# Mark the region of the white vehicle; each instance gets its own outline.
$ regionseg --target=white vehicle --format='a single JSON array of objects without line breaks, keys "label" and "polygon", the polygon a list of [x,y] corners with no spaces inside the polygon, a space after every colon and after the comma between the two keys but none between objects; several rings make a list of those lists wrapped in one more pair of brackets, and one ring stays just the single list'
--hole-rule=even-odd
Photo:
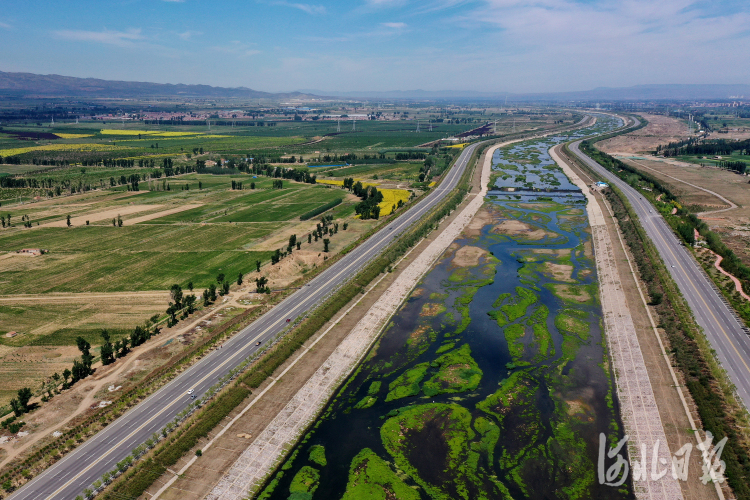
[{"label": "white vehicle", "polygon": [[189,389],[187,392],[188,396],[189,395],[193,394],[194,390],[195,389]]}]

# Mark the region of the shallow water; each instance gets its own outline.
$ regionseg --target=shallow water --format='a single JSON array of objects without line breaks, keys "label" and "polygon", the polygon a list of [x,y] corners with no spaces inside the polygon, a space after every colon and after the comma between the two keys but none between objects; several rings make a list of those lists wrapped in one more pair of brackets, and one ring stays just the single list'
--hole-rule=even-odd
[{"label": "shallow water", "polygon": [[[271,482],[263,496],[276,499],[387,498],[629,498],[630,494],[597,484],[596,469],[599,432],[618,436],[620,425],[600,328],[601,316],[583,196],[579,193],[512,194],[491,191],[482,213],[483,228],[456,241],[393,318],[387,330]],[[493,162],[505,167],[522,156],[539,158],[545,166],[547,149],[565,137],[526,142],[498,151]],[[313,445],[325,447],[325,465],[309,456]],[[562,186],[572,185],[557,168],[549,170]],[[617,125],[600,119],[596,131]],[[521,172],[532,167],[517,162]]]}]

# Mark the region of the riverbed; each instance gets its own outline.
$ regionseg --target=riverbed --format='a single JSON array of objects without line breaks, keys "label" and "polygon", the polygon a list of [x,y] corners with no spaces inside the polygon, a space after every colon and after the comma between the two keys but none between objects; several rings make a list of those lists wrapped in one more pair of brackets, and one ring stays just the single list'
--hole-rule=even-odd
[{"label": "riverbed", "polygon": [[[604,347],[597,283],[584,198],[547,156],[547,150],[566,136],[524,142],[496,151],[492,162],[497,173],[512,171],[535,181],[515,184],[516,191],[490,191],[484,205],[460,239],[456,240],[405,302],[374,347],[259,496],[276,499],[451,498],[631,498],[630,492],[599,485],[596,473],[599,432],[614,438],[622,434],[611,374]],[[598,132],[617,124],[602,117],[592,129]],[[497,189],[510,186],[499,181]]]}]

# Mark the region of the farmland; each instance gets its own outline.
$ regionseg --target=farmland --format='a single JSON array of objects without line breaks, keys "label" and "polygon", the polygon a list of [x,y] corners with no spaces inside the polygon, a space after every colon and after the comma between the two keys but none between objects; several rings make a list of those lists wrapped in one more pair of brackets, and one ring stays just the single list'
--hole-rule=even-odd
[{"label": "farmland", "polygon": [[[423,193],[460,152],[460,148],[416,147],[470,129],[487,120],[480,116],[434,122],[417,133],[413,118],[424,112],[413,113],[408,120],[370,121],[345,122],[339,134],[336,121],[278,121],[235,128],[226,124],[207,126],[110,121],[52,124],[19,123],[0,130],[0,215],[0,260],[4,269],[0,283],[0,374],[14,377],[17,382],[0,394],[0,405],[6,404],[20,386],[39,387],[39,382],[70,365],[77,352],[74,339],[82,335],[98,350],[101,329],[107,329],[119,339],[156,314],[162,317],[170,300],[169,289],[174,283],[198,295],[222,274],[232,283],[240,273],[246,275],[244,288],[232,285],[232,304],[241,308],[269,300],[255,293],[254,277],[267,276],[271,290],[280,290],[350,244],[381,221],[354,215],[360,199],[342,186],[346,178],[377,188],[383,197],[379,205],[381,218]],[[340,226],[325,253],[323,241],[307,239],[324,214]],[[561,116],[553,115],[544,118],[518,117],[517,130],[549,127]],[[300,246],[273,266],[271,255],[288,252],[289,238],[295,235]],[[498,132],[507,132],[512,125],[509,117],[498,119]],[[18,253],[21,249],[43,249],[45,254],[34,256]],[[24,364],[34,361],[37,368],[19,376]],[[301,215],[325,211],[305,221]],[[262,264],[260,274],[255,271],[257,260]],[[314,176],[319,182],[302,182]]]}]

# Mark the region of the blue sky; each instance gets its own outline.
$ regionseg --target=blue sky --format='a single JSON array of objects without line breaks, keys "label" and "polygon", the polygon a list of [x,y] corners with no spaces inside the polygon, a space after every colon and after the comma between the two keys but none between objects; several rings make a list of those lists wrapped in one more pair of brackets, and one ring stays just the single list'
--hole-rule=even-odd
[{"label": "blue sky", "polygon": [[167,83],[195,83],[273,91],[305,89],[336,90],[470,90],[500,92],[533,92],[583,90],[601,86],[624,86],[655,83],[750,83],[750,2],[731,0],[578,0],[353,0],[349,1],[281,0],[208,1],[204,0],[78,0],[47,2],[5,2],[0,10],[0,70]]}]

